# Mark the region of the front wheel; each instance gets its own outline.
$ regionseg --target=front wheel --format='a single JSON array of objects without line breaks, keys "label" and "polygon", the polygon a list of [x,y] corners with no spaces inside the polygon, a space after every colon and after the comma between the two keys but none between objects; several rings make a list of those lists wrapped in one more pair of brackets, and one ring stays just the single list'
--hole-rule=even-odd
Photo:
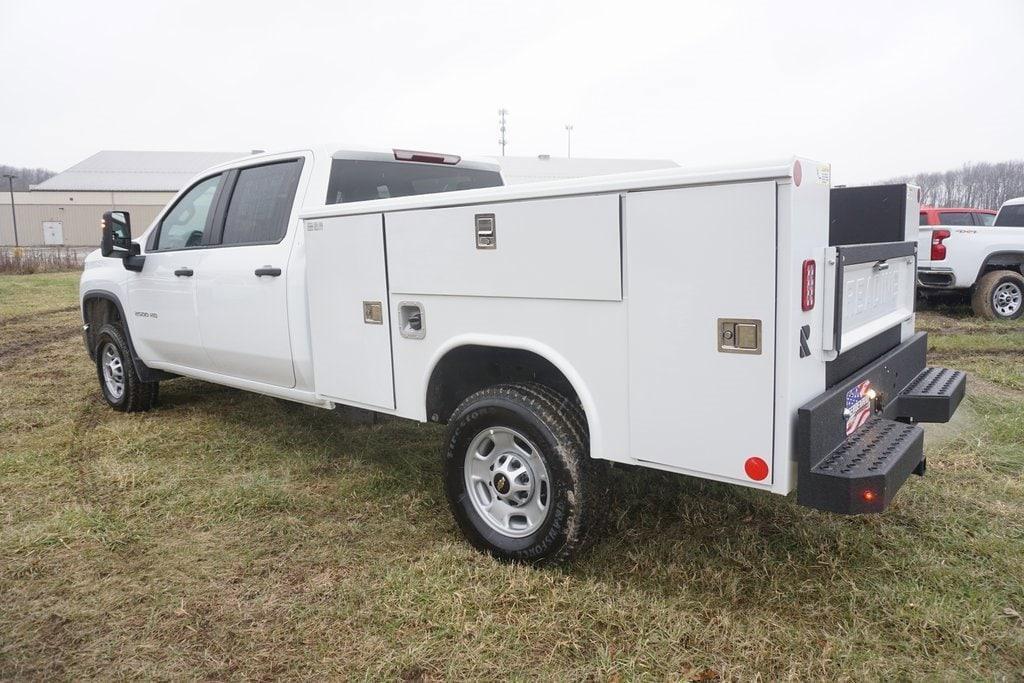
[{"label": "front wheel", "polygon": [[106,324],[100,330],[97,336],[96,359],[97,374],[102,394],[106,402],[114,409],[124,412],[140,412],[149,410],[156,401],[158,389],[158,382],[143,382],[136,373],[130,347],[120,327],[114,324]]},{"label": "front wheel", "polygon": [[599,534],[608,505],[607,464],[590,459],[583,413],[576,403],[540,384],[508,384],[488,388],[471,395],[458,407],[449,422],[444,467],[446,495],[456,521],[472,545],[502,560],[538,563],[567,561],[586,548]]},{"label": "front wheel", "polygon": [[1024,311],[1024,276],[1014,271],[1001,270],[988,272],[978,280],[972,298],[972,307],[976,315],[990,319],[1010,320],[1020,318]]}]

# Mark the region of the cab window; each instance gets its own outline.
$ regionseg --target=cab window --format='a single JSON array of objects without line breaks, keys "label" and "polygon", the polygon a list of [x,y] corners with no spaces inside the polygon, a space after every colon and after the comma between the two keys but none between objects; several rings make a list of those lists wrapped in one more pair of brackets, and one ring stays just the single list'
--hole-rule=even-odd
[{"label": "cab window", "polygon": [[993,226],[995,219],[995,215],[988,213],[980,213],[974,213],[975,224],[982,226]]},{"label": "cab window", "polygon": [[300,159],[241,169],[234,184],[224,223],[221,245],[263,244],[279,242],[285,236],[303,163]]},{"label": "cab window", "polygon": [[201,246],[205,229],[214,198],[221,182],[222,176],[218,175],[200,182],[179,199],[162,220],[154,242],[153,250],[162,251],[195,248]]},{"label": "cab window", "polygon": [[939,212],[939,224],[946,226],[967,226],[974,225],[970,212]]},{"label": "cab window", "polygon": [[1024,227],[1024,204],[1015,204],[1013,205],[1005,205],[1001,208],[994,225],[1002,227]]}]

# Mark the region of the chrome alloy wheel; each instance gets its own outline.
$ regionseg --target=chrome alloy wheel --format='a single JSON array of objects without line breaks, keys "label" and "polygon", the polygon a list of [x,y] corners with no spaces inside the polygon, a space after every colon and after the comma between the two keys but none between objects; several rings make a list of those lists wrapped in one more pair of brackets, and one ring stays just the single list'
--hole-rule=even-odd
[{"label": "chrome alloy wheel", "polygon": [[114,400],[119,400],[125,393],[125,371],[121,356],[116,346],[109,342],[104,345],[101,354],[101,364],[104,382],[107,391]]},{"label": "chrome alloy wheel", "polygon": [[993,308],[1001,317],[1010,317],[1016,314],[1021,306],[1024,295],[1019,285],[1013,282],[1005,282],[994,289],[992,296],[992,302]]},{"label": "chrome alloy wheel", "polygon": [[492,427],[482,431],[472,440],[465,455],[464,470],[466,490],[475,510],[491,528],[506,536],[520,538],[535,532],[543,523],[549,514],[550,492],[549,476],[542,454],[532,443],[521,434],[507,427]]}]

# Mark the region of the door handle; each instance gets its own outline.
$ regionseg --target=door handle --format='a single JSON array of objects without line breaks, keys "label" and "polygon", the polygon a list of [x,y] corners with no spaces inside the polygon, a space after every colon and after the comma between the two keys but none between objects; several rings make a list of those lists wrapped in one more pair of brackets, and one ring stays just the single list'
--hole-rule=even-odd
[{"label": "door handle", "polygon": [[268,276],[275,277],[280,276],[282,272],[280,268],[273,267],[267,266],[255,269],[254,273],[257,277]]},{"label": "door handle", "polygon": [[180,277],[182,276],[189,277],[193,276],[194,272],[192,268],[181,268],[174,271],[174,275]]}]

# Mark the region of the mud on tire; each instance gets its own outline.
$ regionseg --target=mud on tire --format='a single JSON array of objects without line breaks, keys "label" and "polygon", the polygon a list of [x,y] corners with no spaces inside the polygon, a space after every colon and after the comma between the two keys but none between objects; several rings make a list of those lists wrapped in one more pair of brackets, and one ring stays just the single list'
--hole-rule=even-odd
[{"label": "mud on tire", "polygon": [[97,334],[96,351],[95,355],[97,375],[103,398],[113,409],[125,412],[141,412],[149,410],[156,402],[158,394],[158,382],[143,382],[136,373],[131,349],[119,325],[108,323],[103,326]]},{"label": "mud on tire", "polygon": [[1015,271],[1007,270],[999,270],[986,273],[977,281],[972,297],[972,308],[976,316],[996,320],[1008,320],[1020,318],[1024,311],[1024,276]]},{"label": "mud on tire", "polygon": [[[445,489],[448,503],[461,530],[473,546],[502,560],[535,563],[558,563],[568,561],[589,547],[601,533],[609,505],[607,463],[590,458],[587,430],[581,407],[575,402],[545,386],[529,383],[497,385],[472,394],[457,407],[448,423],[444,462]],[[513,515],[535,500],[544,502],[541,520],[532,526],[524,520],[518,528],[502,524],[500,514],[485,510],[481,500],[500,498],[498,492],[512,478],[518,480],[519,490],[506,491],[523,497],[508,503],[523,508],[502,508]],[[507,449],[494,440],[489,451],[475,446],[492,438],[489,434],[504,437]],[[472,485],[468,481],[477,470],[485,473]],[[515,459],[523,461],[517,470]]]}]

